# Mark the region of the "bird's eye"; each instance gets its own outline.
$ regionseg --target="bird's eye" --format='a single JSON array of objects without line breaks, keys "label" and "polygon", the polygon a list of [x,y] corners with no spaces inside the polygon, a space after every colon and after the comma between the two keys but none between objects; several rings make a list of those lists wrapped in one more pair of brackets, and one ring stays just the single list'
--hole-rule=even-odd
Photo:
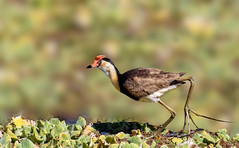
[{"label": "bird's eye", "polygon": [[98,63],[98,67],[101,65],[102,61],[101,59]]}]

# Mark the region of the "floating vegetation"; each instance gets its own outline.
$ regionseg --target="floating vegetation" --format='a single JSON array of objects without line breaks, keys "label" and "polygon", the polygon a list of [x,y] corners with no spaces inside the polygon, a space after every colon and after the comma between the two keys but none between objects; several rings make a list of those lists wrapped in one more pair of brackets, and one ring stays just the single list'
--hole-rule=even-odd
[{"label": "floating vegetation", "polygon": [[79,117],[76,123],[67,125],[65,121],[61,121],[57,118],[53,118],[49,120],[39,120],[35,121],[23,119],[19,116],[12,119],[9,123],[4,126],[1,126],[0,139],[0,147],[32,148],[39,147],[44,148],[52,146],[55,147],[91,147],[95,148],[102,147],[118,148],[116,147],[129,148],[137,148],[141,147],[145,148],[164,147],[207,147],[205,146],[214,147],[226,147],[239,146],[239,134],[233,137],[229,136],[226,129],[221,129],[217,132],[213,133],[205,130],[195,130],[189,135],[175,134],[171,131],[166,130],[160,135],[154,135],[154,131],[158,128],[148,124],[142,124],[135,122],[125,122],[125,121],[113,123],[101,123],[87,124],[85,119],[83,117]]}]

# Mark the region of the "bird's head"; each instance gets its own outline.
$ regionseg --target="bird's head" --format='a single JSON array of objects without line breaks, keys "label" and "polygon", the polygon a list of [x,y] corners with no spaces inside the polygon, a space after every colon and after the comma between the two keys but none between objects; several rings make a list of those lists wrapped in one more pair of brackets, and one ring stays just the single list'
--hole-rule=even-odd
[{"label": "bird's head", "polygon": [[105,58],[107,57],[103,55],[99,55],[97,56],[96,56],[94,61],[93,64],[87,66],[87,68],[98,68],[104,72],[108,77],[112,77],[113,73],[118,74],[119,74],[119,73],[113,62],[108,58]]},{"label": "bird's head", "polygon": [[99,69],[99,66],[102,66],[106,64],[101,64],[105,62],[103,59],[106,57],[103,55],[99,55],[97,56],[96,56],[94,61],[93,64],[87,66],[87,68],[93,68],[98,67]]}]

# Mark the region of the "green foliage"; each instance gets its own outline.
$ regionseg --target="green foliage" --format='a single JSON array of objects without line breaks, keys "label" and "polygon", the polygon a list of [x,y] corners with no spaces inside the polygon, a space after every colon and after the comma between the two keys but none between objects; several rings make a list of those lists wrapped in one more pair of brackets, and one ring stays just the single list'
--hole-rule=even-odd
[{"label": "green foliage", "polygon": [[[234,145],[239,147],[239,137],[238,133],[235,137],[230,137],[225,129],[222,129],[215,133],[211,133],[207,131],[204,131],[193,133],[193,138],[187,137],[167,137],[162,135],[154,135],[154,130],[146,133],[144,128],[149,128],[143,124],[137,130],[133,128],[130,133],[120,132],[116,134],[107,133],[106,135],[100,133],[89,125],[87,125],[85,119],[81,117],[77,120],[76,124],[67,125],[65,121],[61,121],[57,118],[53,118],[48,121],[39,120],[35,122],[31,121],[35,124],[30,124],[25,120],[20,117],[16,120],[10,122],[2,128],[4,132],[0,140],[0,147],[6,147],[13,146],[17,148],[33,148],[37,146],[42,148],[51,147],[92,147],[96,148],[103,147],[116,148],[120,147],[127,148],[153,148],[161,146],[164,147],[180,147],[197,146],[201,147],[212,146],[220,148]],[[117,127],[113,124],[108,124],[108,129],[115,128]],[[25,122],[21,126],[17,126],[19,121],[18,120]]]},{"label": "green foliage", "polygon": [[227,130],[225,129],[220,129],[218,133],[218,137],[219,135],[220,139],[223,139],[225,141],[229,141],[230,140],[230,136],[227,134]]},{"label": "green foliage", "polygon": [[20,144],[17,145],[17,148],[35,148],[35,146],[32,141],[31,141],[28,139],[23,139]]},{"label": "green foliage", "polygon": [[86,121],[83,117],[79,117],[76,123],[76,125],[80,125],[79,126],[84,128],[86,125]]},{"label": "green foliage", "polygon": [[129,143],[134,143],[138,145],[142,144],[141,143],[141,139],[137,136],[134,136],[129,138]]},{"label": "green foliage", "polygon": [[[94,0],[90,1],[80,0],[59,1],[41,0],[0,0],[0,16],[0,123],[6,121],[10,113],[28,115],[43,119],[61,114],[61,119],[65,119],[71,115],[75,117],[82,113],[87,114],[92,121],[99,119],[109,121],[109,117],[117,121],[125,120],[132,121],[146,121],[159,124],[168,117],[168,112],[157,105],[136,105],[126,97],[113,90],[111,84],[101,72],[93,70],[89,71],[84,68],[93,62],[95,55],[104,54],[111,58],[121,72],[138,67],[152,67],[173,72],[184,72],[195,77],[196,86],[191,104],[197,110],[219,118],[228,117],[228,118],[236,117],[228,120],[239,121],[239,96],[238,91],[239,77],[235,76],[239,73],[238,28],[239,24],[238,13],[239,0],[182,0],[176,2],[172,0],[146,1],[114,0]],[[180,113],[184,104],[183,100],[187,92],[182,88],[169,93],[165,100],[168,105],[169,98],[174,98],[171,108]],[[169,123],[176,129],[181,128],[179,122],[183,122],[181,118],[174,118],[175,122]],[[194,120],[205,127],[210,126],[211,123],[200,119]],[[232,124],[229,132],[238,132],[237,124]],[[221,124],[215,124],[212,128],[218,129]],[[141,111],[136,109],[144,107]]]},{"label": "green foliage", "polygon": [[233,139],[234,140],[238,142],[239,142],[239,134],[236,134],[235,138],[234,136]]},{"label": "green foliage", "polygon": [[3,136],[0,140],[0,146],[5,146],[9,145],[10,141],[11,143],[11,137],[7,134],[5,132]]}]

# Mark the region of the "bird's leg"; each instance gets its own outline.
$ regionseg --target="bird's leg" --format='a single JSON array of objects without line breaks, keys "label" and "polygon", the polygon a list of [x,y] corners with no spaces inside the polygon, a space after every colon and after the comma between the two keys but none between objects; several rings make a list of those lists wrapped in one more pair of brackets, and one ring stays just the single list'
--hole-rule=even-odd
[{"label": "bird's leg", "polygon": [[193,110],[189,109],[190,113],[189,111],[189,117],[196,128],[198,129],[198,127],[192,118],[190,112]]},{"label": "bird's leg", "polygon": [[190,121],[188,120],[191,120],[193,124],[194,124],[197,129],[198,127],[192,118],[190,112],[191,110],[188,106],[185,110],[184,108],[184,123],[183,128],[180,132],[180,133],[184,131],[187,121],[188,121],[188,123],[189,131],[188,131],[190,135]]},{"label": "bird's leg", "polygon": [[[188,125],[190,121],[189,121],[190,119],[197,128],[199,127],[195,124],[195,123],[190,114],[191,108],[190,110],[189,103],[189,102],[191,98],[191,94],[194,87],[194,81],[193,77],[189,77],[189,78],[180,79],[179,81],[188,81],[190,82],[190,86],[187,97],[184,107],[184,123],[183,127],[181,131],[184,131],[186,125],[187,119],[188,121]],[[189,132],[190,134],[190,130],[189,128]]]},{"label": "bird's leg", "polygon": [[186,125],[187,119],[188,110],[184,108],[184,122],[182,130],[181,129],[180,133],[184,131]]},{"label": "bird's leg", "polygon": [[[190,119],[189,115],[190,115],[187,109],[186,113],[186,117],[188,118],[184,119],[188,121],[188,134],[190,134]],[[186,122],[186,121],[185,120],[185,122]]]},{"label": "bird's leg", "polygon": [[168,120],[164,123],[163,124],[161,128],[156,131],[156,134],[158,134],[162,132],[169,123],[173,120],[176,115],[176,112],[168,106],[163,102],[161,100],[157,101],[166,108],[171,114],[171,115]]},{"label": "bird's leg", "polygon": [[[235,122],[228,121],[217,119],[203,115],[197,113],[189,107],[189,102],[191,98],[191,94],[194,87],[194,81],[193,77],[188,77],[190,78],[179,79],[179,81],[188,81],[190,82],[190,86],[189,91],[187,97],[187,99],[184,106],[184,124],[182,129],[181,132],[183,132],[185,128],[187,120],[187,114],[189,118],[188,120],[190,119],[195,126],[197,129],[198,127],[192,118],[190,114],[190,112],[191,112],[197,116],[205,118],[216,121],[220,122],[233,123]],[[189,121],[188,122],[189,124]]]}]

